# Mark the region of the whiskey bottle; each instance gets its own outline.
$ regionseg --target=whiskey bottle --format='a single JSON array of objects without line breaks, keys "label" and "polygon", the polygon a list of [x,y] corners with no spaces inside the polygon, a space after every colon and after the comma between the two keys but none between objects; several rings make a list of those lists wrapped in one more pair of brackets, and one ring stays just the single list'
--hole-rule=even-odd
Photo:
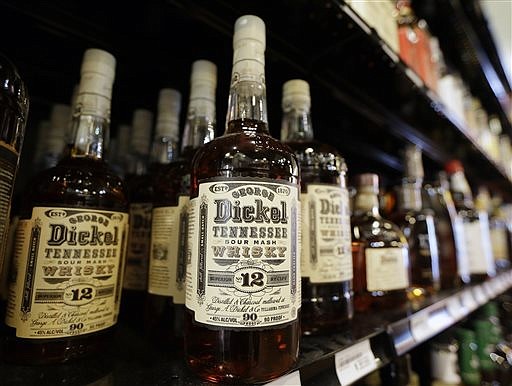
[{"label": "whiskey bottle", "polygon": [[110,171],[104,160],[108,134],[112,88],[115,72],[115,58],[107,52],[97,49],[87,49],[84,55],[81,70],[80,88],[74,118],[75,142],[69,155],[61,160],[56,167],[44,171],[34,178],[25,195],[16,234],[16,242],[6,319],[8,330],[5,347],[5,360],[34,364],[67,361],[103,350],[109,343],[118,315],[128,220],[128,203],[122,181]]},{"label": "whiskey bottle", "polygon": [[427,197],[426,206],[434,211],[435,228],[438,242],[440,269],[440,286],[441,290],[457,288],[463,283],[468,284],[470,280],[468,261],[462,223],[460,218],[456,211],[449,188],[449,183],[444,172],[439,172],[436,180],[431,183],[427,183],[424,187]]},{"label": "whiskey bottle", "polygon": [[289,147],[270,136],[268,128],[264,69],[265,23],[257,16],[245,15],[236,20],[233,39],[234,55],[226,128],[224,135],[211,141],[196,153],[191,176],[190,239],[190,259],[187,267],[185,329],[185,351],[188,364],[201,377],[214,382],[250,383],[267,381],[288,371],[297,362],[300,333],[300,307],[299,204],[299,163]]},{"label": "whiskey bottle", "polygon": [[408,300],[407,293],[410,283],[410,270],[407,239],[397,225],[381,217],[379,210],[378,194],[379,190],[379,180],[376,174],[366,173],[355,176],[355,182],[357,191],[354,201],[354,212],[351,219],[354,277],[354,302],[356,311],[364,311],[370,309],[391,309],[403,306]]},{"label": "whiskey bottle", "polygon": [[9,225],[11,202],[13,191],[24,135],[29,106],[29,99],[26,87],[16,68],[12,62],[2,54],[0,54],[0,101],[0,169],[3,171],[0,174],[0,269],[3,263]]},{"label": "whiskey bottle", "polygon": [[145,109],[136,109],[133,114],[131,138],[131,153],[128,159],[127,171],[125,182],[129,203],[129,228],[125,267],[123,275],[123,291],[120,312],[120,317],[122,321],[136,328],[141,328],[143,323],[143,310],[147,285],[147,272],[151,225],[151,217],[153,190],[148,173],[148,162],[153,122],[153,113]]},{"label": "whiskey bottle", "polygon": [[450,180],[450,188],[457,212],[462,219],[466,249],[468,256],[468,262],[471,282],[480,282],[490,277],[495,275],[495,267],[493,259],[488,218],[487,214],[483,211],[477,211],[475,208],[471,190],[465,176],[462,164],[457,160],[451,160],[445,165],[445,169],[449,176]]},{"label": "whiskey bottle", "polygon": [[171,162],[160,168],[154,180],[154,201],[149,268],[149,283],[146,304],[146,326],[151,335],[159,342],[165,345],[183,346],[183,324],[185,296],[185,271],[187,260],[186,246],[188,227],[187,213],[190,191],[191,160],[199,147],[213,139],[216,123],[215,97],[217,77],[217,69],[215,64],[206,60],[193,61],[190,82],[190,96],[180,155],[176,160],[177,153],[162,149],[161,157]]},{"label": "whiskey bottle", "polygon": [[353,315],[351,233],[348,191],[346,185],[346,176],[347,168],[344,160],[334,147],[314,141],[310,112],[311,99],[308,82],[296,79],[284,83],[283,88],[282,107],[284,112],[281,133],[281,140],[291,147],[299,161],[301,170],[301,220],[302,224],[301,253],[302,298],[301,319],[302,333],[307,335],[340,329],[346,321],[351,319]]},{"label": "whiskey bottle", "polygon": [[391,220],[399,226],[408,241],[411,278],[410,294],[412,299],[432,294],[440,289],[440,278],[439,255],[433,212],[423,206],[422,197],[422,185],[424,176],[421,149],[414,145],[406,146],[404,157],[405,173],[402,184],[398,189],[397,196],[398,207],[396,213],[392,214]]},{"label": "whiskey bottle", "polygon": [[491,200],[490,205],[491,208],[489,221],[490,227],[491,242],[494,260],[498,270],[505,270],[509,268],[511,263],[510,259],[512,247],[511,242],[512,240],[507,225],[506,215],[502,206],[502,198],[498,196],[494,196]]}]

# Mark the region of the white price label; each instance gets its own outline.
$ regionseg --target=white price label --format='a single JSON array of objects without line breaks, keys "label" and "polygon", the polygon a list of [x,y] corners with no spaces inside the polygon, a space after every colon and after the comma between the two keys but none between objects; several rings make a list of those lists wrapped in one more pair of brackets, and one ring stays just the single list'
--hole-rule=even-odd
[{"label": "white price label", "polygon": [[462,303],[460,298],[458,297],[460,296],[451,296],[447,301],[446,305],[448,312],[455,320],[459,320],[465,316],[468,312]]},{"label": "white price label", "polygon": [[480,285],[474,286],[472,290],[477,303],[480,305],[482,305],[487,302],[488,298],[485,293],[482,286]]},{"label": "white price label", "polygon": [[373,371],[378,368],[375,357],[371,349],[369,340],[365,340],[335,354],[335,358],[336,374],[337,372],[338,379],[342,386],[348,385]]},{"label": "white price label", "polygon": [[472,290],[464,290],[461,295],[462,303],[469,311],[470,312],[474,310],[478,307],[478,305],[471,291]]},{"label": "white price label", "polygon": [[301,383],[299,370],[297,370],[293,372],[280,377],[271,382],[266,384],[268,386],[301,386]]},{"label": "white price label", "polygon": [[501,290],[501,286],[499,281],[498,278],[494,278],[490,283],[491,288],[494,294],[494,297],[498,295],[502,292]]},{"label": "white price label", "polygon": [[483,290],[487,298],[490,299],[494,298],[496,294],[492,285],[491,286],[491,282],[486,282],[482,285],[483,289]]},{"label": "white price label", "polygon": [[416,314],[411,317],[410,323],[410,327],[411,333],[413,337],[416,342],[422,342],[429,338],[433,333],[431,326],[429,322],[429,316],[428,312],[421,312]]}]

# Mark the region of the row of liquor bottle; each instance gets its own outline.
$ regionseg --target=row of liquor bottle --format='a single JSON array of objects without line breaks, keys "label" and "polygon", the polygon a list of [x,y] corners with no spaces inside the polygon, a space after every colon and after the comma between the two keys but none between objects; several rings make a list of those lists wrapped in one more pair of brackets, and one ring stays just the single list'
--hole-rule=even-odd
[{"label": "row of liquor bottle", "polygon": [[395,359],[388,365],[372,373],[355,383],[358,386],[375,386],[382,385],[405,386],[503,386],[512,384],[512,357],[511,302],[510,292],[506,292],[483,306],[463,320],[442,333],[419,346],[409,353]]},{"label": "row of liquor bottle", "polygon": [[225,134],[215,139],[215,64],[202,60],[193,65],[189,106],[180,156],[178,150],[180,96],[176,90],[164,90],[160,95],[151,159],[148,163],[150,113],[137,111],[130,136],[131,149],[124,181],[105,164],[112,86],[115,73],[115,57],[97,48],[85,52],[72,120],[72,140],[58,164],[32,178],[20,206],[11,254],[4,352],[6,360],[39,363],[71,360],[102,348],[119,317],[137,325],[145,319],[148,330],[175,348],[183,338],[186,362],[199,376],[214,382],[263,382],[281,375],[296,364],[301,335],[341,329],[356,311],[372,309],[391,310],[437,290],[484,279],[495,274],[487,217],[472,208],[471,193],[460,164],[453,162],[447,165],[457,215],[442,184],[433,188],[441,213],[428,212],[421,203],[423,173],[419,148],[407,149],[406,174],[399,194],[400,210],[391,222],[379,216],[379,176],[370,173],[354,176],[356,193],[351,214],[346,163],[336,149],[313,140],[308,83],[302,80],[287,81],[283,87],[282,142],[268,135],[264,74],[265,27],[262,19],[248,14],[235,21],[233,69]]},{"label": "row of liquor bottle", "polygon": [[426,21],[416,16],[414,9],[410,0],[369,1],[351,1],[346,2],[366,23],[372,27],[379,36],[400,58],[414,73],[437,97],[462,126],[468,136],[481,146],[482,151],[491,159],[499,165],[507,176],[512,180],[512,148],[509,135],[502,132],[501,122],[497,115],[488,113],[477,96],[473,95],[468,85],[456,70],[446,62],[437,37],[433,36]]}]

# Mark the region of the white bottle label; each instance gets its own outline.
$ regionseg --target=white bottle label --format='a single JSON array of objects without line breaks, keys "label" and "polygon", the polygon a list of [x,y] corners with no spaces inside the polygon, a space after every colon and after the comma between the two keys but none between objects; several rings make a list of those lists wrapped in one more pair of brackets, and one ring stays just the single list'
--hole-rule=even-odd
[{"label": "white bottle label", "polygon": [[365,248],[366,265],[367,287],[367,291],[385,291],[403,289],[407,288],[409,285],[408,262],[408,252],[407,248]]},{"label": "white bottle label", "polygon": [[1,271],[6,253],[7,241],[9,226],[9,218],[10,208],[15,176],[18,163],[18,159],[19,153],[8,144],[1,140],[0,141],[0,269]]},{"label": "white bottle label", "polygon": [[215,179],[200,183],[198,197],[191,200],[189,215],[189,237],[190,259],[187,269],[186,306],[193,311],[196,321],[208,325],[229,327],[237,329],[265,328],[295,321],[301,304],[299,242],[299,213],[298,186],[283,181],[255,178]]},{"label": "white bottle label", "polygon": [[30,220],[20,220],[17,228],[15,252],[12,264],[13,280],[10,285],[6,321],[9,326],[16,328],[16,336],[23,338],[61,338],[89,333],[105,329],[112,326],[116,323],[121,292],[122,276],[126,246],[128,219],[127,213],[98,210],[66,208],[34,207]]},{"label": "white bottle label", "polygon": [[508,260],[508,256],[507,233],[506,228],[494,228],[490,230],[491,243],[492,247],[493,256],[495,261],[502,260]]},{"label": "white bottle label", "polygon": [[[480,221],[476,221],[469,223],[464,223],[464,231],[469,264],[469,269],[471,274],[486,274],[490,268],[489,263],[495,264],[493,261],[488,261],[489,257],[483,242],[486,235],[489,237],[489,231],[485,232],[481,225]],[[490,241],[488,246],[490,249]]]},{"label": "white bottle label", "polygon": [[433,348],[431,351],[431,367],[432,365],[431,374],[433,379],[439,381],[445,382],[448,384],[459,385],[461,381],[460,377],[458,373],[458,357],[456,351],[442,350]]},{"label": "white bottle label", "polygon": [[323,184],[308,184],[307,193],[301,194],[302,224],[301,275],[308,278],[313,283],[330,283],[351,280],[353,276],[351,245],[351,235],[348,190],[339,186]]},{"label": "white bottle label", "polygon": [[151,256],[149,268],[149,284],[148,291],[152,294],[172,297],[174,304],[185,304],[185,285],[187,257],[188,208],[189,199],[188,196],[180,196],[178,202],[178,206],[161,207],[153,209],[153,218],[151,244]]},{"label": "white bottle label", "polygon": [[133,290],[145,291],[147,288],[148,264],[150,249],[151,225],[151,219],[152,203],[132,203],[130,206],[130,221],[127,251],[123,284],[123,288]]}]

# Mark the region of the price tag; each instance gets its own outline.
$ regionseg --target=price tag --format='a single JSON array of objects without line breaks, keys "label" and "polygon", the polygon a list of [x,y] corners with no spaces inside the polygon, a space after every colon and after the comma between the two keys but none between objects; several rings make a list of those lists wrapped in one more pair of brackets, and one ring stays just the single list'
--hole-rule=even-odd
[{"label": "price tag", "polygon": [[268,386],[301,386],[301,383],[299,370],[297,370],[291,373],[280,377],[271,382],[266,384]]},{"label": "price tag", "polygon": [[447,300],[446,307],[448,311],[448,312],[456,321],[459,320],[469,313],[463,305],[459,296],[452,296]]},{"label": "price tag", "polygon": [[462,303],[469,311],[470,312],[474,310],[478,307],[478,305],[471,291],[469,290],[464,290],[461,295]]},{"label": "price tag", "polygon": [[485,293],[484,292],[483,287],[480,285],[478,285],[472,288],[472,289],[476,302],[480,305],[481,305],[487,302],[488,299]]},{"label": "price tag", "polygon": [[493,297],[495,297],[501,293],[502,292],[500,283],[499,278],[495,278],[490,282],[490,286],[492,290],[494,295]]},{"label": "price tag", "polygon": [[492,288],[491,282],[486,282],[482,284],[483,290],[487,298],[490,299],[494,298],[496,294],[493,287]]},{"label": "price tag", "polygon": [[368,374],[377,368],[376,360],[372,350],[371,349],[369,340],[365,340],[335,354],[335,363],[338,379],[342,386],[348,385]]},{"label": "price tag", "polygon": [[419,343],[424,341],[434,334],[434,333],[429,322],[429,316],[428,312],[421,312],[412,316],[410,322],[410,327],[411,333],[415,341]]},{"label": "price tag", "polygon": [[429,325],[431,326],[431,330],[435,332],[436,334],[441,331],[452,325],[456,320],[448,313],[447,309],[443,307],[430,314],[429,319]]}]

